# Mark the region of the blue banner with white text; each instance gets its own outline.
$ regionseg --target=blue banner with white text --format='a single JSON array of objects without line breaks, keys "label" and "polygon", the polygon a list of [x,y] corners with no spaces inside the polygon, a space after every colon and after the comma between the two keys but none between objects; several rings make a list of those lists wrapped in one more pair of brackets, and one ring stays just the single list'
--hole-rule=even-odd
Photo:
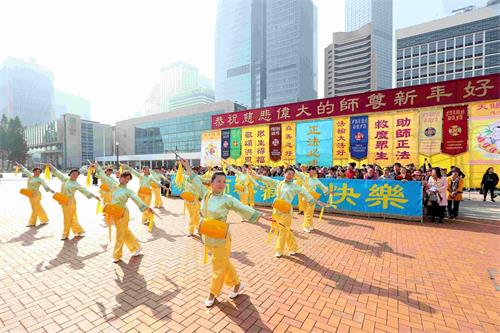
[{"label": "blue banner with white text", "polygon": [[[406,182],[387,180],[362,180],[321,178],[320,180],[330,191],[332,195],[330,203],[332,207],[326,211],[358,212],[368,215],[389,217],[392,216],[415,218],[421,218],[422,214],[422,186],[421,182],[412,181]],[[255,204],[271,205],[274,200],[276,195],[276,189],[262,184],[263,188],[255,188]],[[226,192],[237,198],[240,196],[234,191],[235,176],[227,176],[227,188]],[[172,182],[172,194],[175,196],[182,192]],[[329,194],[323,194],[319,200],[326,203],[329,201]],[[297,196],[292,203],[297,206]],[[281,181],[282,177],[273,177]]]}]

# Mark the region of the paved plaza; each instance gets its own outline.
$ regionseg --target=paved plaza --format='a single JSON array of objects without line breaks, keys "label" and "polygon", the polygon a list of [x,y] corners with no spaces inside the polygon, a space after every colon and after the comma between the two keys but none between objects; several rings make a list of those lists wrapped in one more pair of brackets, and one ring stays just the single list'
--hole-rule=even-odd
[{"label": "paved plaza", "polygon": [[[130,202],[131,228],[144,246],[143,256],[131,258],[126,249],[123,263],[113,265],[107,228],[101,225],[101,216],[95,215],[96,201],[77,195],[80,222],[87,232],[86,238],[61,241],[62,213],[57,203],[44,193],[42,202],[51,220],[46,227],[26,228],[30,209],[28,200],[18,193],[26,180],[10,178],[0,180],[0,332],[322,332],[500,332],[500,292],[494,288],[500,285],[500,274],[493,280],[495,270],[500,272],[499,249],[499,203],[464,200],[462,210],[467,217],[441,225],[437,224],[351,217],[344,215],[328,215],[310,235],[300,231],[301,217],[296,216],[294,226],[302,254],[274,259],[272,245],[267,243],[268,224],[239,223],[232,226],[232,260],[246,289],[246,293],[231,301],[226,288],[212,309],[205,309],[203,302],[208,294],[211,274],[210,264],[203,265],[203,247],[199,240],[186,237],[186,220],[181,199],[164,199],[166,209],[158,212],[164,220],[157,221],[151,234],[141,223],[139,210]],[[60,183],[53,179],[51,187],[59,190]],[[239,222],[239,216],[230,215],[231,222]],[[475,218],[474,210],[480,211],[480,218]],[[138,188],[134,181],[130,187]]]}]

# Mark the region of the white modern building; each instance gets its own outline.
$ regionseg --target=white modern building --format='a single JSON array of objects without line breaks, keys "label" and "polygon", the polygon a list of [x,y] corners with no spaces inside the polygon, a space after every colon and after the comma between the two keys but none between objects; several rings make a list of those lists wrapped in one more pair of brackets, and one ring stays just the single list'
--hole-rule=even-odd
[{"label": "white modern building", "polygon": [[396,32],[397,46],[396,81],[398,87],[408,86],[490,74],[500,73],[500,6],[499,1],[490,1],[487,7],[476,9],[469,7],[454,15],[401,29]]},{"label": "white modern building", "polygon": [[372,27],[370,23],[357,30],[350,32],[338,32],[333,34],[333,41],[325,50],[325,74],[324,87],[325,97],[339,96],[365,92],[376,89],[377,76],[376,67],[374,60],[373,38]]}]

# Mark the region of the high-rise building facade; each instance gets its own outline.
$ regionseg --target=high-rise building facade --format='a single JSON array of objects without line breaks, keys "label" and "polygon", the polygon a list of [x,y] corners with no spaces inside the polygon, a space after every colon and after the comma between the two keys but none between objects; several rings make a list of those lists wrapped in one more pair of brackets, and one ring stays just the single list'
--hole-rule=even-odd
[{"label": "high-rise building facade", "polygon": [[87,120],[91,120],[90,105],[89,101],[83,98],[76,96],[57,90],[55,92],[55,118],[58,118],[64,114],[69,113],[79,115],[82,119]]},{"label": "high-rise building facade", "polygon": [[361,28],[370,22],[373,35],[371,45],[373,57],[373,67],[376,80],[374,89],[387,89],[392,87],[393,35],[393,0],[346,0],[345,23],[345,28],[346,32],[352,32]]},{"label": "high-rise building facade", "polygon": [[500,73],[500,3],[492,1],[490,5],[482,8],[469,10],[450,16],[402,29],[396,31],[397,45],[396,80],[398,87],[415,85],[496,73]]},{"label": "high-rise building facade", "polygon": [[29,62],[14,58],[9,58],[0,65],[0,114],[6,114],[10,119],[18,116],[23,126],[28,126],[48,122],[54,119],[54,94],[53,75],[51,71],[39,65],[34,61]]},{"label": "high-rise building facade", "polygon": [[374,62],[375,58],[373,44],[373,32],[371,22],[361,28],[351,32],[338,32],[333,34],[333,42],[325,50],[325,72],[324,89],[325,97],[329,97],[347,95],[364,92],[372,90],[376,90],[377,75]]},{"label": "high-rise building facade", "polygon": [[265,0],[219,0],[217,7],[215,42],[215,100],[231,100],[250,108],[256,108],[264,105],[266,87],[265,48]]},{"label": "high-rise building facade", "polygon": [[265,105],[276,105],[317,98],[317,18],[316,8],[311,0],[275,0],[266,2],[266,68],[267,88]]},{"label": "high-rise building facade", "polygon": [[219,0],[217,10],[215,57],[215,100],[231,100],[250,108],[258,108],[264,106],[317,98],[317,72],[317,28],[316,9],[311,0],[277,0],[273,1],[255,0]]}]

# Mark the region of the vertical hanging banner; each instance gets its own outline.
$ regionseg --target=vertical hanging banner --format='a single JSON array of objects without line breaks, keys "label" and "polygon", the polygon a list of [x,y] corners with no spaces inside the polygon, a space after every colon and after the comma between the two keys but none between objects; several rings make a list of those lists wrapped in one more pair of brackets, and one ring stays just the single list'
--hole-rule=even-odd
[{"label": "vertical hanging banner", "polygon": [[283,124],[283,132],[282,136],[283,138],[282,143],[282,147],[283,161],[287,164],[291,165],[295,164],[295,123],[288,122]]},{"label": "vertical hanging banner", "polygon": [[334,135],[333,156],[335,163],[343,164],[343,162],[348,160],[349,156],[349,117],[341,117],[333,119],[334,123]]},{"label": "vertical hanging banner", "polygon": [[350,118],[350,153],[352,158],[359,160],[363,159],[367,157],[368,137],[368,116],[356,116]]},{"label": "vertical hanging banner", "polygon": [[254,147],[255,134],[254,127],[245,127],[242,131],[242,141],[243,151],[242,155],[243,157],[242,162],[239,164],[252,164],[253,147]]},{"label": "vertical hanging banner", "polygon": [[216,166],[221,164],[221,131],[215,130],[203,132],[201,142],[201,160],[200,162],[201,166],[207,167]]},{"label": "vertical hanging banner", "polygon": [[233,128],[235,129],[231,129],[230,140],[231,144],[230,147],[230,157],[235,160],[239,158],[241,155],[241,128]]},{"label": "vertical hanging banner", "polygon": [[221,131],[221,155],[222,159],[226,159],[230,157],[230,142],[231,138],[230,136],[231,130],[229,129],[225,129]]},{"label": "vertical hanging banner", "polygon": [[457,106],[443,108],[443,135],[442,152],[449,155],[457,155],[467,151],[468,129],[468,105],[459,105]]},{"label": "vertical hanging banner", "polygon": [[370,163],[374,163],[381,166],[390,166],[393,162],[393,139],[394,135],[393,120],[392,114],[388,114],[384,115],[369,115],[369,138],[368,145],[369,143],[368,162]]},{"label": "vertical hanging banner", "polygon": [[419,126],[418,122],[419,118],[417,112],[403,112],[394,114],[394,149],[395,161],[405,165],[413,163],[415,165],[419,165],[418,146],[418,137],[417,133]]},{"label": "vertical hanging banner", "polygon": [[269,125],[269,152],[270,160],[273,162],[278,162],[281,160],[282,150],[282,129],[281,124],[277,124],[273,125]]},{"label": "vertical hanging banner", "polygon": [[426,110],[424,109],[419,112],[420,116],[419,133],[419,153],[425,156],[430,157],[437,154],[441,153],[442,135],[442,109],[434,109]]},{"label": "vertical hanging banner", "polygon": [[259,126],[255,128],[255,134],[254,147],[252,157],[252,165],[269,165],[269,155],[268,151],[269,135],[269,126],[263,125],[264,126]]},{"label": "vertical hanging banner", "polygon": [[297,123],[296,134],[296,157],[297,163],[316,166],[330,166],[332,163],[332,149],[333,123],[331,119],[326,120],[309,122],[303,122]]},{"label": "vertical hanging banner", "polygon": [[471,114],[470,122],[471,126],[471,147],[470,164],[487,165],[500,165],[500,100],[495,101],[470,104]]}]

